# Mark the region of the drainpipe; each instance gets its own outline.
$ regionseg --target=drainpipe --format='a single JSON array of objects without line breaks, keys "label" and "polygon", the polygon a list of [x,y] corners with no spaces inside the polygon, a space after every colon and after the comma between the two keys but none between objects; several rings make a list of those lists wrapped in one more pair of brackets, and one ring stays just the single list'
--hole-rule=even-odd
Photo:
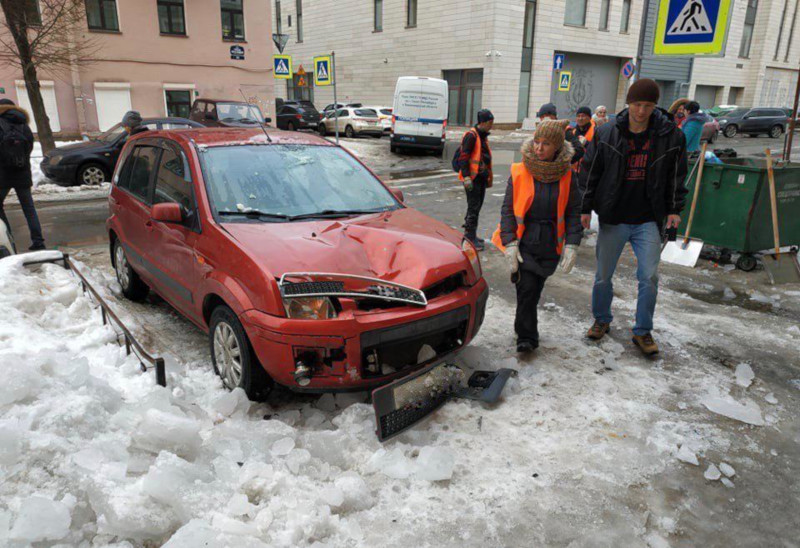
[{"label": "drainpipe", "polygon": [[87,133],[85,110],[85,101],[82,92],[82,86],[78,62],[75,52],[74,41],[71,33],[68,38],[70,51],[69,58],[70,70],[72,87],[78,124],[79,133],[83,136]]},{"label": "drainpipe", "polygon": [[632,83],[640,78],[641,65],[643,54],[646,30],[649,12],[650,0],[645,0],[640,29],[639,41],[637,54],[634,74],[631,79]]}]

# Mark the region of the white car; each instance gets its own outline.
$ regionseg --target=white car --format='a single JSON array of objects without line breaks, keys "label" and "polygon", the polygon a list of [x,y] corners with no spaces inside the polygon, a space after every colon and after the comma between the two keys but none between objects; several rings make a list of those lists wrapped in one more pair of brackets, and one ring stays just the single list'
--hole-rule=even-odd
[{"label": "white car", "polygon": [[374,110],[377,112],[380,120],[380,124],[382,128],[384,133],[390,133],[392,129],[392,120],[393,108],[385,106],[368,106],[367,108]]},{"label": "white car", "polygon": [[[371,135],[374,137],[379,138],[384,134],[377,111],[373,109],[364,107],[358,108],[352,108],[349,107],[338,110],[338,132],[348,138],[352,138],[358,135]],[[319,125],[319,133],[324,136],[335,133],[337,122],[334,111],[329,111]]]}]

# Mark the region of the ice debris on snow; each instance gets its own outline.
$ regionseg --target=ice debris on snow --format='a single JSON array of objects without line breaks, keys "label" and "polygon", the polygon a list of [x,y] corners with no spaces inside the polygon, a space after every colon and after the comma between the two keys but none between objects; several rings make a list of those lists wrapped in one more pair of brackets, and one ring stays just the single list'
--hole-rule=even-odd
[{"label": "ice debris on snow", "polygon": [[402,449],[398,447],[388,450],[381,448],[374,453],[368,464],[368,468],[372,471],[379,472],[389,477],[397,479],[405,479],[413,476],[418,479],[430,481],[439,481],[448,480],[452,477],[454,466],[454,455],[449,449],[441,447],[432,447],[426,446],[420,449],[417,459],[413,460],[405,455]]},{"label": "ice debris on snow", "polygon": [[202,443],[199,432],[201,427],[200,423],[193,419],[156,409],[148,409],[134,437],[137,445],[142,448],[157,453],[162,450],[169,451],[183,457],[194,458]]},{"label": "ice debris on snow", "polygon": [[728,463],[722,462],[721,462],[719,466],[720,471],[726,476],[729,477],[733,477],[736,473],[734,468],[730,465]]},{"label": "ice debris on snow", "polygon": [[697,466],[700,465],[696,455],[694,451],[689,448],[687,444],[681,445],[677,454],[677,458],[681,461]]},{"label": "ice debris on snow", "polygon": [[704,473],[704,477],[708,480],[713,481],[719,480],[721,476],[721,472],[712,462]]},{"label": "ice debris on snow", "polygon": [[769,392],[765,397],[765,401],[768,403],[773,404],[773,405],[778,403],[778,401],[774,394],[775,393]]},{"label": "ice debris on snow", "polygon": [[787,331],[792,334],[799,336],[800,336],[800,326],[796,325],[793,325],[789,327]]},{"label": "ice debris on snow", "polygon": [[71,519],[71,512],[67,504],[40,496],[31,496],[23,501],[12,528],[9,534],[9,538],[16,541],[22,541],[28,543],[49,540],[60,540],[69,534]]},{"label": "ice debris on snow", "polygon": [[736,298],[736,294],[731,288],[726,286],[723,292],[723,299],[726,300],[731,300]]},{"label": "ice debris on snow", "polygon": [[737,365],[735,372],[736,382],[738,385],[746,388],[750,386],[755,376],[753,371],[749,364],[745,363],[741,363]]},{"label": "ice debris on snow", "polygon": [[726,478],[722,478],[721,481],[722,484],[726,487],[731,489],[735,487],[735,485],[730,479]]},{"label": "ice debris on snow", "polygon": [[711,396],[707,396],[701,403],[711,411],[715,413],[738,421],[757,426],[763,426],[765,422],[762,416],[760,407],[754,402],[748,400],[745,404],[740,404],[729,397]]},{"label": "ice debris on snow", "polygon": [[276,441],[272,444],[271,453],[276,456],[286,456],[294,449],[295,445],[295,440],[290,437],[285,437]]}]

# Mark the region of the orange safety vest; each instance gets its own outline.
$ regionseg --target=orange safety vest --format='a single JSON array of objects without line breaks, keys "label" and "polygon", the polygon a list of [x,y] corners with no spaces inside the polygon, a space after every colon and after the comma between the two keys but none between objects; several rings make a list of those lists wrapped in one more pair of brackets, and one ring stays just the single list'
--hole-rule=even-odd
[{"label": "orange safety vest", "polygon": [[[471,132],[474,133],[476,140],[476,144],[468,160],[470,177],[473,179],[481,172],[481,161],[482,143],[478,132],[475,128],[471,128],[464,136]],[[491,164],[488,167],[488,182],[487,186],[490,187],[493,185],[493,174]],[[462,173],[459,170],[459,179],[462,183],[465,179]],[[487,149],[491,153],[487,140]]]},{"label": "orange safety vest", "polygon": [[[513,209],[517,224],[516,236],[518,241],[521,241],[526,229],[524,221],[526,214],[533,203],[535,195],[535,188],[534,179],[522,162],[511,165],[511,169],[513,192]],[[572,177],[572,172],[568,171],[559,181],[559,193],[557,205],[557,253],[561,255],[564,244],[566,232],[565,214],[569,199]],[[492,236],[492,242],[500,251],[505,251],[505,246],[502,245],[500,224]]]}]

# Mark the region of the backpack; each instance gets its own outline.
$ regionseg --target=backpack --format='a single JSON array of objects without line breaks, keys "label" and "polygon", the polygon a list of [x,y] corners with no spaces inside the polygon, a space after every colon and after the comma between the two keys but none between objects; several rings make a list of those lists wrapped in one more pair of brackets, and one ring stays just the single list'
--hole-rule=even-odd
[{"label": "backpack", "polygon": [[9,123],[4,120],[0,119],[0,130],[2,130],[0,137],[0,165],[10,168],[21,169],[27,166],[28,160],[28,144],[24,134],[19,125]]},{"label": "backpack", "polygon": [[[457,173],[461,172],[462,163],[458,160],[462,152],[462,148],[460,144],[454,154],[451,162],[453,171]],[[467,133],[473,132],[470,129]],[[465,134],[464,138],[467,135]],[[462,141],[463,143],[463,136]]]}]

